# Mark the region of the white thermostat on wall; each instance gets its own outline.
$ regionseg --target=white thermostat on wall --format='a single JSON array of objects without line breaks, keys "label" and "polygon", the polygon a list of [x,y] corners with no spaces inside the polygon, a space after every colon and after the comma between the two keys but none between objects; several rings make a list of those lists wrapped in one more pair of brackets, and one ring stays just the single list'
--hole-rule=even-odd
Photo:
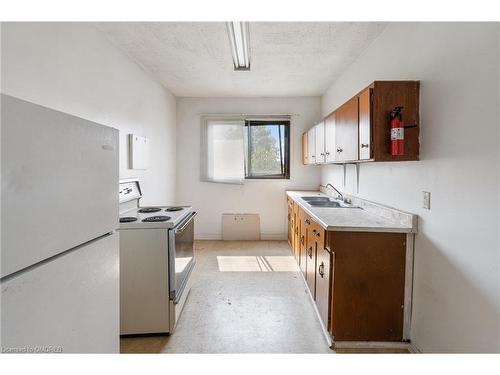
[{"label": "white thermostat on wall", "polygon": [[141,169],[143,170],[148,168],[149,158],[149,142],[148,138],[139,136],[133,134],[129,134],[129,169]]}]

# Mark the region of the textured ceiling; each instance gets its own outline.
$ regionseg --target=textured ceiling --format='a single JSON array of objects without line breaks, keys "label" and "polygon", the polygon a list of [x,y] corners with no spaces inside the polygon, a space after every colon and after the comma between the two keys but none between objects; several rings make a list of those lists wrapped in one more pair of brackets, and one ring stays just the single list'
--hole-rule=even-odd
[{"label": "textured ceiling", "polygon": [[250,22],[251,71],[234,71],[225,23],[221,22],[173,22],[141,23],[98,23],[97,27],[117,46],[177,96],[204,97],[236,97],[315,96],[323,94],[328,87],[385,28],[386,23],[304,22]]}]

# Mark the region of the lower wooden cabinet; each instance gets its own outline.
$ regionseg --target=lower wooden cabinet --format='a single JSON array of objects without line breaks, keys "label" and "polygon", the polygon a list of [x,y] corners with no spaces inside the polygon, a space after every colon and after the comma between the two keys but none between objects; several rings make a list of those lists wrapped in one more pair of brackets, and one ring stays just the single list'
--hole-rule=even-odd
[{"label": "lower wooden cabinet", "polygon": [[306,255],[307,241],[307,237],[308,227],[310,222],[309,217],[303,209],[299,209],[299,248],[297,261],[305,278]]},{"label": "lower wooden cabinet", "polygon": [[406,235],[405,233],[351,232],[328,232],[327,234],[327,247],[332,250],[334,262],[331,284],[331,322],[330,331],[334,341],[402,341],[403,337]]},{"label": "lower wooden cabinet", "polygon": [[306,281],[313,299],[315,299],[315,293],[316,271],[316,244],[312,236],[312,231],[309,231],[309,234],[307,242],[306,257]]},{"label": "lower wooden cabinet", "polygon": [[324,325],[330,333],[334,343],[338,341],[403,341],[406,252],[406,233],[327,231],[292,200],[288,206],[289,222],[289,240],[294,255],[300,267]]},{"label": "lower wooden cabinet", "polygon": [[294,233],[293,212],[293,202],[289,197],[287,200],[287,222],[288,228],[287,226],[288,236],[288,240],[289,244],[292,248],[293,250],[293,241],[294,241],[293,237]]},{"label": "lower wooden cabinet", "polygon": [[299,213],[300,207],[298,204],[294,203],[293,211],[294,223],[294,234],[293,249],[294,255],[297,260],[300,255],[299,253],[300,249],[300,232]]},{"label": "lower wooden cabinet", "polygon": [[316,269],[316,297],[315,299],[319,314],[326,329],[330,329],[330,286],[333,279],[331,276],[332,255],[328,247],[323,246],[317,248]]}]

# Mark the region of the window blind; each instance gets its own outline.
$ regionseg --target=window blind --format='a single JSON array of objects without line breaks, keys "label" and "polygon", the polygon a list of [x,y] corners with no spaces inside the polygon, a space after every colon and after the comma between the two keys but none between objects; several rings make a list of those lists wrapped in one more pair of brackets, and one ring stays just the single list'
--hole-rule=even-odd
[{"label": "window blind", "polygon": [[237,184],[243,184],[245,176],[244,137],[245,121],[233,119],[208,119],[204,118],[202,122],[201,166],[201,177],[202,181]]}]

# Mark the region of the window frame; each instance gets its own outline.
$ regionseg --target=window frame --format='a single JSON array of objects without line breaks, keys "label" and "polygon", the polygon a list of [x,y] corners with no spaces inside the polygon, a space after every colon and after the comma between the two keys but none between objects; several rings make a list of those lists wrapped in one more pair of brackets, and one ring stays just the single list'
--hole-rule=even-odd
[{"label": "window frame", "polygon": [[[290,180],[290,134],[291,120],[275,120],[271,119],[267,121],[263,120],[257,120],[245,119],[245,129],[247,136],[247,144],[245,148],[245,156],[246,160],[245,165],[245,180],[270,179],[277,179]],[[283,162],[281,163],[282,169],[282,173],[278,174],[256,175],[250,175],[249,172],[251,169],[251,132],[250,130],[252,126],[265,126],[268,125],[284,125],[283,144],[284,149],[283,152]]]}]

